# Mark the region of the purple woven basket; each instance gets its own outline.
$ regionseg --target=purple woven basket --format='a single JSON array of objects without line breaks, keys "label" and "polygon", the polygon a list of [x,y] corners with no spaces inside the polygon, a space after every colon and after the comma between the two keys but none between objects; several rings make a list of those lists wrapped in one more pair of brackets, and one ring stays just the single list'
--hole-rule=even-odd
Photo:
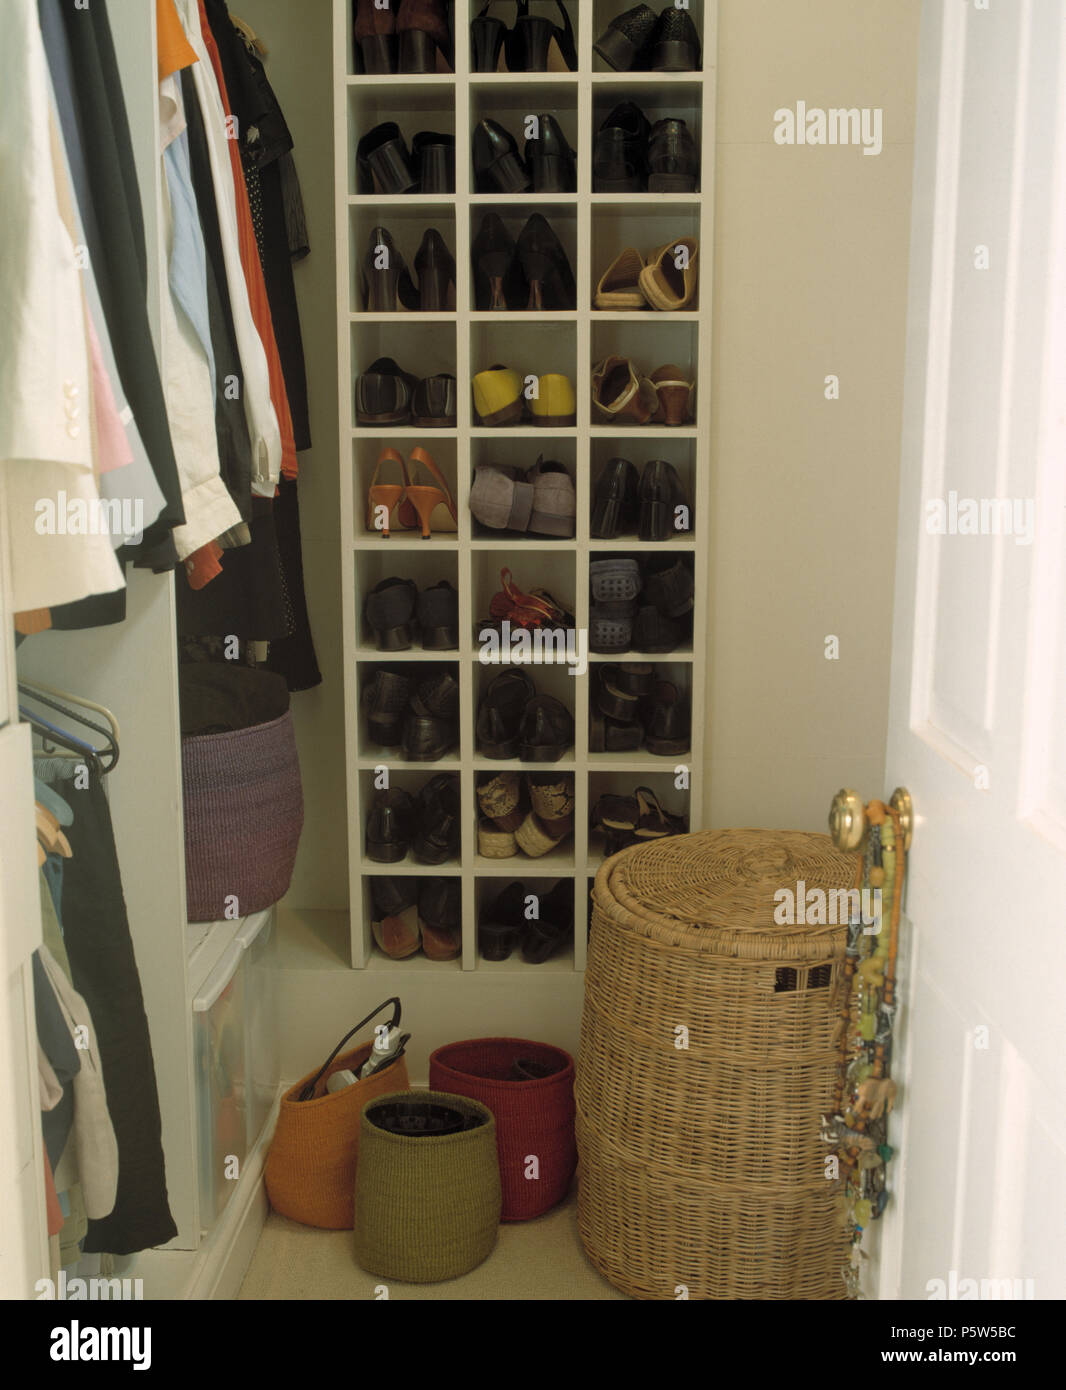
[{"label": "purple woven basket", "polygon": [[260,911],[281,899],[289,887],[303,823],[303,797],[292,715],[290,710],[277,720],[233,732],[184,738],[182,746],[186,872],[189,921],[211,921]]}]

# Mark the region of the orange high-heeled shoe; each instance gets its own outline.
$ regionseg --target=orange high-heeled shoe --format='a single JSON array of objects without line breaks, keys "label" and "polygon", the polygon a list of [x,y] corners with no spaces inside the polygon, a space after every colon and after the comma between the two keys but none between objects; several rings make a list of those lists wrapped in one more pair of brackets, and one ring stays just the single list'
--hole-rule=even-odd
[{"label": "orange high-heeled shoe", "polygon": [[[367,494],[367,513],[366,530],[371,531],[380,531],[384,538],[388,538],[395,514],[396,529],[412,529],[417,523],[417,513],[407,500],[406,493],[410,481],[405,461],[400,453],[392,447],[386,447],[380,453]],[[377,479],[383,466],[387,462],[397,463],[401,469],[402,483],[378,483]]]},{"label": "orange high-heeled shoe", "polygon": [[420,447],[415,447],[410,454],[411,478],[416,477],[416,466],[420,465],[436,480],[438,487],[414,482],[408,484],[405,491],[405,500],[411,504],[421,524],[422,539],[430,539],[434,528],[439,532],[458,532],[457,508],[445,478],[428,452]]}]

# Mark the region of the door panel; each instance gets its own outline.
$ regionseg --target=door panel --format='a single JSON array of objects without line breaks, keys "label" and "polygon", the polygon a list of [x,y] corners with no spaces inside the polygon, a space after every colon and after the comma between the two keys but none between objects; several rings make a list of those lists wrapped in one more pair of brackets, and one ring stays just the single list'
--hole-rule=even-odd
[{"label": "door panel", "polygon": [[[1066,876],[1066,720],[1064,519],[1066,334],[1066,12],[1056,0],[1028,0],[987,10],[930,0],[923,14],[900,518],[887,782],[909,786],[918,814],[906,902],[910,1025],[904,1055],[900,1193],[887,1212],[882,1295],[927,1298],[930,1280],[973,1279],[993,1297],[1002,1280],[1033,1280],[1037,1298],[1066,1297],[1066,1274],[1058,1247],[1066,1222],[1062,1169],[1066,1087],[1060,1060],[1064,1030],[1061,985],[1066,964],[1061,895]],[[930,532],[925,504],[954,492],[977,507],[980,534]]]}]

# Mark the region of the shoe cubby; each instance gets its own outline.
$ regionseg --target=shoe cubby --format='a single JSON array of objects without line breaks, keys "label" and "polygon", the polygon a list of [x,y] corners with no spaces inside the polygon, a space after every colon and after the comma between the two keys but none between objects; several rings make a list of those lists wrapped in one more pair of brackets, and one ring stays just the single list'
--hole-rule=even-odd
[{"label": "shoe cubby", "polygon": [[[412,560],[417,564],[426,558],[422,551],[453,550],[469,535],[468,519],[459,503],[460,490],[455,431],[415,430],[404,431],[385,429],[374,435],[360,431],[353,441],[353,538],[357,547],[386,555],[404,548],[414,548],[415,556],[394,559],[393,564],[407,573]],[[445,506],[438,506],[429,516],[431,536],[423,540],[417,512],[393,507],[388,514],[388,537],[384,533],[385,515],[370,504],[370,490],[376,474],[379,485],[402,486],[404,469],[414,486],[439,486],[425,462],[427,456],[443,476],[452,498],[456,501],[457,520],[452,522]]]},{"label": "shoe cubby", "polygon": [[[617,662],[599,661],[593,664],[589,686],[589,766],[595,768],[623,765],[635,771],[659,771],[687,761],[691,753],[692,663],[669,661],[630,663],[626,657]],[[626,681],[626,667],[650,667],[651,689],[647,695],[634,696],[632,679]],[[656,706],[664,703],[678,706],[670,716]],[[604,681],[604,692],[600,694],[599,681]]]},{"label": "shoe cubby", "polygon": [[[580,405],[576,403],[577,339],[575,323],[523,322],[521,334],[516,334],[512,322],[479,319],[470,324],[471,406],[475,432],[488,434],[504,431],[524,431],[548,438],[575,430],[577,424],[554,423],[580,414]],[[481,386],[472,377],[496,367],[504,367],[518,374],[518,387],[492,382],[481,399],[486,411],[512,413],[514,417],[499,425],[478,424],[483,417],[476,404]],[[511,407],[516,388],[521,402],[521,412]],[[553,423],[538,425],[540,418],[549,418]],[[551,380],[565,377],[565,383]]]},{"label": "shoe cubby", "polygon": [[[556,663],[506,663],[484,662],[475,658],[473,684],[474,698],[468,723],[474,751],[474,765],[478,775],[503,770],[524,770],[537,774],[556,771],[572,772],[575,767],[575,741],[580,747],[580,731],[577,727],[577,705],[579,689],[583,689],[583,680],[570,675],[570,667]],[[489,757],[477,737],[478,715],[494,679],[505,672],[521,672],[532,684],[534,696],[550,696],[566,709],[575,725],[575,733],[556,761],[528,760],[519,755],[511,758]]]},{"label": "shoe cubby", "polygon": [[[533,494],[520,486],[541,460],[559,465],[566,473],[576,501],[582,485],[578,475],[576,439],[545,432],[549,437],[498,441],[487,432],[471,442],[470,536],[476,549],[490,549],[504,541],[509,552],[512,547],[534,552],[543,548],[572,548],[577,544],[574,536],[563,535],[562,507],[566,505],[565,490],[547,485],[547,496],[538,495],[537,481],[532,482]],[[479,470],[517,470],[519,491],[508,500],[508,481],[493,480],[490,489]],[[506,520],[515,521],[515,526],[496,525]],[[575,536],[578,528],[577,515],[572,519]],[[553,570],[560,557],[552,555]],[[510,510],[505,518],[502,510],[509,505]]]},{"label": "shoe cubby", "polygon": [[[591,282],[585,298],[596,315],[647,316],[663,313],[668,317],[687,315],[695,318],[699,307],[698,280],[703,269],[699,255],[700,216],[698,207],[692,204],[680,204],[672,208],[666,198],[654,208],[636,208],[626,202],[606,205],[593,222],[591,245]],[[596,302],[597,291],[603,277],[628,247],[636,250],[647,267],[653,253],[663,247],[674,247],[672,271],[676,271],[679,262],[693,263],[697,286],[695,297],[682,308],[663,310],[656,308],[641,291],[638,277],[635,289],[628,288],[632,282],[629,274],[615,275],[613,279],[626,285],[625,290],[614,290],[613,297],[640,298],[640,303],[600,307]],[[691,254],[694,242],[696,255]]]},{"label": "shoe cubby", "polygon": [[[352,83],[348,89],[348,191],[350,197],[371,197],[405,201],[420,199],[430,202],[447,203],[453,201],[455,190],[424,191],[418,180],[417,160],[413,148],[416,135],[425,132],[447,136],[455,151],[454,165],[457,179],[462,160],[459,148],[463,140],[456,141],[454,85],[449,79],[442,83],[427,83],[420,77],[397,76],[384,82]],[[415,180],[413,186],[401,192],[387,190],[360,168],[357,153],[361,142],[386,123],[396,124],[406,155],[406,160]],[[403,152],[396,152],[397,157],[390,160],[390,167],[396,172]]]},{"label": "shoe cubby", "polygon": [[[653,799],[644,798],[652,813],[649,825],[661,832],[665,828],[671,833],[684,833],[684,829],[691,829],[690,809],[693,802],[694,771],[689,757],[681,757],[675,769],[639,771],[623,768],[592,772],[588,779],[588,872],[594,874],[607,855],[608,833],[599,823],[604,811],[603,797],[631,799],[641,787],[652,793]],[[626,807],[613,808],[624,813],[610,818],[625,823],[628,813]],[[654,809],[656,801],[668,819],[664,822],[659,821]],[[640,803],[634,808],[639,816]]]},{"label": "shoe cubby", "polygon": [[[517,75],[512,83],[471,86],[469,96],[470,117],[466,156],[470,166],[470,188],[475,204],[490,203],[495,200],[539,207],[542,200],[552,199],[573,203],[577,200],[578,172],[583,155],[579,141],[578,98],[576,86],[538,80],[539,74]],[[476,131],[482,122],[492,123],[493,139],[481,146]],[[491,151],[492,160],[481,153],[482,149]]]},{"label": "shoe cubby", "polygon": [[[421,875],[455,874],[460,871],[462,862],[461,843],[459,853],[441,859],[437,856],[446,846],[439,846],[432,841],[433,826],[418,798],[438,778],[449,778],[459,792],[459,773],[416,769],[409,765],[395,768],[386,764],[376,769],[366,769],[358,773],[360,817],[363,835],[362,844],[365,871],[368,875],[397,873]],[[370,830],[380,831],[381,826],[370,822],[379,797],[387,799],[392,813],[399,809],[398,825],[406,815],[409,833],[406,839],[371,842]],[[398,858],[388,860],[374,856],[390,852],[398,854],[402,848],[405,852]],[[459,822],[460,842],[466,828]]]},{"label": "shoe cubby", "polygon": [[[547,830],[532,807],[529,790],[525,783],[528,776],[544,777],[549,774],[540,771],[519,774],[523,784],[521,790],[522,799],[514,818],[522,817],[514,831],[502,828],[482,814],[479,806],[472,829],[475,842],[474,867],[476,874],[488,877],[517,878],[526,873],[546,875],[572,875],[575,871],[575,845],[576,813],[572,816],[574,828],[561,832]],[[576,778],[572,770],[550,773],[557,783]],[[478,773],[478,782],[490,774]]]},{"label": "shoe cubby", "polygon": [[588,582],[590,661],[637,660],[654,662],[658,658],[693,658],[693,639],[697,621],[703,623],[703,604],[694,590],[695,556],[690,552],[656,550],[641,552],[606,550],[591,555]]},{"label": "shoe cubby", "polygon": [[[421,891],[432,881],[433,875],[412,873],[405,869],[395,874],[362,874],[358,886],[358,901],[360,909],[361,928],[358,941],[358,954],[365,968],[371,970],[402,970],[406,972],[428,970],[435,972],[460,972],[463,967],[462,956],[447,960],[432,960],[425,954],[421,944],[419,901]],[[399,915],[413,940],[419,940],[419,944],[413,953],[403,958],[391,957],[383,950],[375,938],[372,925],[376,916],[373,896],[374,880],[384,878],[401,879],[407,891],[401,901],[413,896],[415,901]],[[450,877],[442,873],[439,878]]]},{"label": "shoe cubby", "polygon": [[[538,201],[535,208],[511,203],[479,204],[470,211],[470,308],[476,319],[487,313],[508,320],[514,312],[575,319],[580,294],[576,280],[578,257],[578,220],[575,205],[556,201]],[[515,249],[504,249],[500,224]],[[551,237],[553,233],[565,259],[561,259]]]},{"label": "shoe cubby", "polygon": [[[455,770],[461,766],[462,716],[448,722],[453,726],[442,734],[440,755],[432,758],[412,758],[405,755],[402,733],[404,722],[411,711],[410,700],[422,681],[446,675],[461,684],[459,665],[453,661],[431,661],[428,654],[416,647],[406,652],[377,653],[372,658],[357,661],[356,679],[358,712],[356,747],[360,767],[378,766],[424,768],[429,772]],[[388,680],[388,693],[382,698],[380,694],[379,671]],[[386,732],[378,734],[375,729],[388,725]]]},{"label": "shoe cubby", "polygon": [[[699,374],[700,326],[697,321],[677,319],[669,314],[652,314],[638,325],[593,313],[590,333],[592,369],[586,406],[594,435],[655,429],[663,433],[686,429],[693,433],[699,420],[698,382]],[[605,418],[593,403],[594,386],[592,372],[610,357],[630,363],[637,378],[654,382],[663,367],[675,367],[681,372],[660,374],[660,387],[667,384],[671,395],[660,394],[659,400],[670,414],[666,420],[651,418],[642,423],[623,414],[614,419]],[[602,392],[604,399],[615,399],[612,388]],[[620,381],[625,374],[620,367],[615,369]]]},{"label": "shoe cubby", "polygon": [[[610,75],[622,82],[635,78],[651,84],[688,80],[687,74],[703,70],[702,48],[704,37],[704,0],[661,0],[648,6],[656,14],[656,24],[650,27],[650,33],[627,26],[623,27],[620,40],[606,37],[614,22],[634,8],[632,0],[592,0],[593,36],[592,72],[597,76]],[[666,32],[663,27],[670,10],[679,10],[690,18],[697,34],[701,52],[693,57],[687,49],[687,38],[684,34]],[[657,43],[669,45],[658,52],[658,62],[670,66],[651,69],[650,65]],[[600,53],[603,48],[614,57],[610,62]],[[631,63],[647,66],[626,66]]]},{"label": "shoe cubby", "polygon": [[[471,0],[469,11],[469,61],[472,81],[479,83],[530,79],[563,82],[575,79],[579,65],[579,25],[588,0],[564,0],[565,21],[555,0],[534,0],[529,7],[529,19],[523,21],[524,33],[517,25],[520,7],[516,0],[500,0],[487,7],[480,0]],[[570,38],[565,31],[569,22]],[[567,51],[572,42],[574,51]]]},{"label": "shoe cubby", "polygon": [[[540,916],[542,904],[552,904],[545,909],[549,913],[566,894],[558,889],[560,882],[569,885],[572,896],[581,881],[525,872],[524,865],[515,865],[514,876],[478,876],[475,882],[477,969],[487,971],[532,971],[549,973],[570,972],[574,969],[574,929],[560,933],[560,943],[545,960],[525,960],[524,946],[536,954],[544,950],[546,933],[529,931],[526,922],[549,922]],[[517,907],[521,915],[511,930]],[[569,912],[572,916],[576,904],[571,900]]]},{"label": "shoe cubby", "polygon": [[[449,268],[445,252],[455,263],[456,227],[454,207],[432,208],[375,203],[361,198],[350,207],[350,312],[360,315],[378,313],[455,315],[457,263]],[[389,236],[384,240],[380,234],[382,228]]]},{"label": "shoe cubby", "polygon": [[[490,605],[494,597],[504,591],[500,571],[511,570],[511,585],[522,595],[534,597],[532,589],[544,589],[560,608],[577,620],[577,595],[576,560],[573,552],[539,551],[531,547],[523,550],[519,559],[508,549],[480,549],[472,555],[470,568],[473,624],[471,636],[475,655],[492,644],[484,635],[490,616]],[[539,647],[530,648],[545,652],[545,660],[552,660],[551,644],[546,644],[542,636]],[[569,628],[558,644],[570,641]],[[553,631],[562,630],[560,624],[549,623]]]},{"label": "shoe cubby", "polygon": [[[696,439],[664,435],[644,444],[629,437],[597,437],[590,442],[590,548],[593,553],[605,550],[613,551],[630,544],[688,549],[696,546],[699,534],[695,503],[698,487]],[[673,469],[684,499],[672,509],[666,539],[640,540],[641,510],[641,489],[646,479],[645,496],[650,496],[654,473],[646,477],[647,469],[658,463],[667,463]],[[618,459],[630,463],[637,496],[633,502],[614,510],[619,478]],[[656,523],[649,517],[644,522],[648,530]],[[601,536],[597,531],[613,529],[612,534]]]},{"label": "shoe cubby", "polygon": [[[425,545],[421,550],[401,550],[393,547],[394,536],[382,541],[379,545],[358,550],[354,556],[356,589],[365,596],[357,622],[357,659],[391,660],[397,655],[413,660],[413,653],[432,661],[447,656],[448,652],[459,652],[463,639],[461,631],[445,631],[437,612],[437,623],[431,627],[428,621],[424,632],[418,618],[418,598],[414,599],[414,616],[406,623],[381,630],[376,629],[367,613],[366,599],[384,582],[397,578],[415,586],[419,596],[445,583],[458,592],[458,553]],[[450,643],[453,635],[458,638],[455,646],[425,646],[424,643]]]},{"label": "shoe cubby", "polygon": [[[474,58],[470,25],[481,16],[482,0],[455,0],[453,73],[365,73],[353,43],[351,0],[335,0],[336,44],[338,248],[337,305],[341,378],[352,385],[341,405],[339,438],[350,440],[348,466],[340,468],[341,532],[352,558],[342,564],[352,962],[381,972],[433,970],[464,1019],[500,1032],[499,1020],[478,994],[449,994],[453,977],[522,971],[522,989],[535,993],[538,971],[559,998],[585,967],[591,881],[602,859],[604,836],[589,829],[597,797],[648,787],[694,830],[702,824],[706,728],[710,394],[717,3],[691,0],[687,10],[702,46],[702,69],[611,67],[594,45],[632,0],[566,0],[579,60],[565,71],[530,32],[531,71],[479,70],[494,26],[481,26],[482,58]],[[680,560],[693,585],[693,609],[677,616],[672,650],[592,649],[591,565],[615,557],[637,563],[639,573]],[[393,786],[412,794],[439,773],[458,774],[462,824],[457,857],[437,870],[407,857],[393,865],[365,857],[366,821],[384,768]],[[390,958],[374,940],[368,883],[396,872],[420,880],[452,876],[461,886],[462,955],[448,962]],[[537,854],[479,841],[480,783],[502,774],[573,779],[573,827]],[[574,937],[540,965],[524,961],[519,944],[504,961],[484,958],[477,926],[484,905],[517,881],[546,894],[560,881],[573,887]],[[660,710],[661,752],[650,748],[647,730],[608,742],[593,696],[601,671],[622,664],[647,665],[689,711],[686,739]],[[455,593],[457,647],[425,651],[416,625],[409,645],[389,634],[384,651],[367,613],[367,597],[390,578],[403,582],[375,595],[375,613],[393,615],[394,587],[421,594],[445,581]],[[566,713],[559,741],[550,719],[479,741],[477,717],[492,682],[508,674],[530,680],[536,696],[560,702]],[[543,588],[564,613],[544,626],[561,637],[480,641],[506,568],[519,595]],[[458,515],[450,531],[438,506],[426,539],[396,491],[403,474],[391,455],[377,474],[376,506],[388,508],[389,537],[368,519],[369,489],[384,450],[398,453],[414,485],[436,486],[422,451],[441,473]],[[625,103],[639,143],[646,119],[643,171],[594,183],[597,136],[608,116]],[[610,356],[634,363],[644,407],[611,419],[592,409],[593,368]],[[403,730],[413,689],[444,672],[459,708],[442,750],[432,740],[434,715],[417,715],[405,753]],[[419,131],[454,138],[454,193],[398,185],[421,174],[412,144]],[[416,257],[429,232],[437,232],[455,264],[455,303],[440,307],[440,270],[429,280],[431,306],[423,311]],[[363,295],[367,251],[376,228],[384,228],[412,283],[376,284],[373,305]],[[667,266],[663,282],[638,275],[651,253],[684,237],[698,248],[695,294]],[[595,307],[598,280],[627,246],[641,257],[626,304]],[[639,380],[675,366],[687,407],[680,423],[668,422],[658,389]],[[360,142],[391,121],[402,143],[380,149],[369,187],[356,162]],[[632,463],[632,492],[614,520],[613,459]],[[668,118],[686,126],[659,134],[655,191],[648,191],[647,134]],[[520,14],[515,0],[498,0],[486,15],[512,31]],[[542,140],[536,189],[525,152],[531,117]],[[558,26],[558,8],[548,0],[531,0],[530,17]],[[449,265],[434,238],[421,263]],[[478,177],[508,155],[497,175]]]}]

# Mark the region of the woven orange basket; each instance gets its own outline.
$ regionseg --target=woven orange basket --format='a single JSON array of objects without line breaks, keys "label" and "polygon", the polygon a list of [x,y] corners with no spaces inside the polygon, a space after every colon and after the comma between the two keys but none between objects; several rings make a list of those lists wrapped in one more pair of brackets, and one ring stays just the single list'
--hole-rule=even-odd
[{"label": "woven orange basket", "polygon": [[[847,930],[846,899],[834,896],[852,883],[854,863],[823,834],[726,829],[679,836],[625,850],[602,864],[596,879],[576,1087],[580,1234],[590,1260],[613,1284],[633,1296],[650,1299],[837,1299],[846,1296],[841,1272],[848,1259],[848,1240],[835,1212],[836,1185],[827,1178],[820,1116],[832,1110],[841,1054],[838,1031]],[[824,920],[783,922],[781,889],[793,894],[793,919],[822,916]],[[809,910],[821,892],[827,911]]]}]

